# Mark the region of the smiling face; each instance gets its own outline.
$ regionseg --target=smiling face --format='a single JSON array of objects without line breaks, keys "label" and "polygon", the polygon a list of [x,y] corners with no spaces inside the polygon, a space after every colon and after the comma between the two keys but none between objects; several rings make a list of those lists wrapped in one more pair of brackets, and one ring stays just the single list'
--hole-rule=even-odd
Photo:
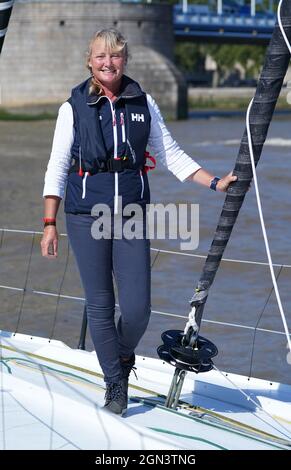
[{"label": "smiling face", "polygon": [[120,83],[124,70],[126,63],[126,58],[125,53],[123,48],[118,49],[114,50],[110,50],[102,39],[97,39],[93,42],[91,50],[91,54],[89,58],[88,64],[91,69],[94,78],[104,86],[108,88],[116,87]]}]

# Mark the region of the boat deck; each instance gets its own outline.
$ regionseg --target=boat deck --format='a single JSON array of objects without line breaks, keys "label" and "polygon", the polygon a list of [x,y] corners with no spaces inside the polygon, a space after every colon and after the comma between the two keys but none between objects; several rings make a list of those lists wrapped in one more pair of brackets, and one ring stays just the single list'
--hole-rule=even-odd
[{"label": "boat deck", "polygon": [[137,379],[131,373],[129,393],[130,398],[128,410],[123,417],[114,416],[102,409],[104,398],[104,386],[102,373],[94,352],[73,350],[61,342],[19,334],[14,334],[2,331],[0,335],[1,343],[1,407],[2,411],[0,448],[5,449],[202,449],[291,449],[291,386],[215,371],[198,375],[187,373],[177,411],[163,406],[175,368],[157,359],[137,357]]}]

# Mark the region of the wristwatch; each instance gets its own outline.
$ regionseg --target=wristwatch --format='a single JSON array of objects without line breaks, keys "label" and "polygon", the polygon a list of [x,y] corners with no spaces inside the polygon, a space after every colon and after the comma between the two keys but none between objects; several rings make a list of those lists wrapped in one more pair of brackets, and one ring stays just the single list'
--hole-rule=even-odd
[{"label": "wristwatch", "polygon": [[214,177],[211,182],[210,185],[210,189],[214,190],[215,191],[216,191],[216,187],[218,182],[220,179],[219,177]]}]

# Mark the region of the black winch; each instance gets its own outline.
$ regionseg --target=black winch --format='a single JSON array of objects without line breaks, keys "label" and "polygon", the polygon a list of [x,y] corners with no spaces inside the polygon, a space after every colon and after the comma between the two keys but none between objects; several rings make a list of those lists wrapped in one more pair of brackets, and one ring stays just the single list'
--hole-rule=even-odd
[{"label": "black winch", "polygon": [[218,351],[217,347],[210,341],[202,336],[198,336],[193,346],[185,342],[185,336],[182,330],[169,330],[162,333],[161,338],[164,344],[158,347],[157,351],[160,358],[164,361],[169,363],[177,368],[187,371],[198,373],[210,371],[213,367],[212,358],[217,355]]},{"label": "black winch", "polygon": [[210,371],[213,367],[212,358],[217,355],[218,349],[212,342],[205,338],[194,333],[191,327],[186,334],[180,330],[168,330],[162,333],[161,338],[164,344],[160,345],[157,350],[159,357],[164,361],[174,366],[175,370],[170,389],[165,403],[165,407],[176,408],[178,403],[184,381],[187,371],[198,373]]}]

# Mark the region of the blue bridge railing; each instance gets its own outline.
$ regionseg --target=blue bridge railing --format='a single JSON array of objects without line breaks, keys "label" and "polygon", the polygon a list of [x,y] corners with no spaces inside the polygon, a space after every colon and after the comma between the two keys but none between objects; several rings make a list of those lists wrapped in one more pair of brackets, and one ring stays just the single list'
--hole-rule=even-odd
[{"label": "blue bridge railing", "polygon": [[257,13],[254,17],[247,14],[227,14],[223,13],[219,15],[213,12],[199,11],[193,6],[188,6],[187,13],[183,12],[182,5],[175,5],[173,12],[173,19],[175,35],[176,37],[208,39],[229,39],[254,40],[263,42],[269,40],[276,22],[276,16],[267,12],[265,13]]}]

